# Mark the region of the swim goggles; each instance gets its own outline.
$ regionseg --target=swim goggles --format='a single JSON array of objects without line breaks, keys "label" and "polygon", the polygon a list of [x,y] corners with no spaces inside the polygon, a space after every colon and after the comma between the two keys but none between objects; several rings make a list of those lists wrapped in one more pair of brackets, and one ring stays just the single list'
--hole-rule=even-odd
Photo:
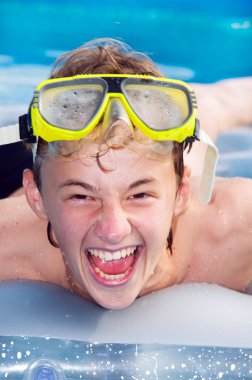
[{"label": "swim goggles", "polygon": [[121,104],[132,124],[148,137],[154,140],[168,140],[182,142],[189,137],[198,138],[196,124],[196,101],[194,93],[187,84],[181,81],[164,78],[159,78],[143,75],[114,75],[108,74],[96,75],[80,75],[72,77],[60,78],[47,80],[40,83],[35,92],[27,117],[21,119],[20,125],[21,137],[26,138],[32,135],[39,136],[49,142],[59,140],[76,140],[86,137],[105,118],[107,107],[115,109],[117,105]]}]

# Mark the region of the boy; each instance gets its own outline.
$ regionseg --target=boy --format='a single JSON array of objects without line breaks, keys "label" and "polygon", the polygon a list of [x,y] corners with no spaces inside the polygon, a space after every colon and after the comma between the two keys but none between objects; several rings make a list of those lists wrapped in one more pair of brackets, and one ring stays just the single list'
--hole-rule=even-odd
[{"label": "boy", "polygon": [[[23,180],[27,200],[35,215],[28,208],[22,197],[4,200],[1,206],[1,279],[36,279],[62,285],[107,308],[123,308],[132,303],[136,297],[177,283],[188,282],[203,282],[216,283],[238,290],[245,290],[252,277],[252,181],[248,179],[216,179],[210,204],[203,204],[199,199],[198,185],[191,176],[191,169],[183,163],[183,149],[193,147],[188,159],[195,163],[200,158],[192,159],[201,143],[192,141],[203,137],[197,125],[194,95],[186,84],[162,78],[152,62],[144,56],[130,52],[120,43],[108,41],[103,45],[88,45],[62,56],[53,72],[52,79],[39,86],[31,110],[32,126],[27,118],[20,124],[26,138],[33,132],[39,136],[34,172],[26,169]],[[210,158],[207,162],[203,186],[203,199],[209,198],[215,149],[210,143]],[[216,135],[217,129],[211,127],[221,121],[218,131],[230,125],[228,113],[221,110],[211,116],[214,122],[206,127]],[[233,110],[232,120],[236,125],[245,120]],[[233,86],[232,82],[218,85],[226,93]],[[210,102],[211,91],[215,93],[214,86],[209,85]],[[204,97],[201,97],[201,110],[204,110]]]}]

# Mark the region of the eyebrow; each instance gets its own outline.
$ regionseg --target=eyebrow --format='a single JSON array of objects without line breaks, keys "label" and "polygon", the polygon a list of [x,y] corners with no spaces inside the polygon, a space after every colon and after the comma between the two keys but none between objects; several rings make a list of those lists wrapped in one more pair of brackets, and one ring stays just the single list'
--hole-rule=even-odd
[{"label": "eyebrow", "polygon": [[88,183],[77,180],[70,179],[65,181],[59,186],[61,188],[73,186],[79,186],[86,190],[93,192],[97,192],[98,191],[96,187],[89,184]]},{"label": "eyebrow", "polygon": [[131,190],[140,186],[143,185],[156,183],[157,182],[155,178],[149,177],[151,178],[146,178],[140,179],[136,181],[129,185],[128,190]]},{"label": "eyebrow", "polygon": [[[93,192],[97,192],[99,191],[96,187],[89,184],[85,182],[77,180],[71,179],[64,181],[59,187],[61,188],[75,186],[79,186],[86,190]],[[128,186],[128,190],[130,190],[134,189],[143,185],[150,184],[157,182],[155,178],[149,177],[151,178],[143,178],[138,180],[134,182]]]}]

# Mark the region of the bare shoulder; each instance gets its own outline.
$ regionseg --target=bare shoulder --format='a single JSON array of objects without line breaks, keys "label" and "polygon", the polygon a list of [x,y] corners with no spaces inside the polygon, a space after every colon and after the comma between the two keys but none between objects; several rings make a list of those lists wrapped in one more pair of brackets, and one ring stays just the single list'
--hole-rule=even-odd
[{"label": "bare shoulder", "polygon": [[246,178],[217,178],[216,181],[215,188],[213,196],[213,206],[217,214],[228,220],[230,229],[234,232],[242,232],[245,234],[249,234],[252,242],[252,179]]},{"label": "bare shoulder", "polygon": [[[62,259],[61,253],[56,249],[50,246],[48,242],[46,233],[47,223],[36,216],[31,210],[24,195],[8,198],[0,201],[0,280],[23,279],[42,280],[62,284],[65,273],[64,265]],[[51,268],[55,269],[53,272]]]},{"label": "bare shoulder", "polygon": [[[208,205],[203,205],[195,202],[197,207],[195,221],[194,225],[197,231],[197,237],[194,241],[192,250],[194,256],[190,271],[187,280],[201,281],[220,284],[236,290],[243,291],[248,285],[252,278],[252,180],[243,178],[217,178],[211,203]],[[202,268],[207,268],[203,272]]]},{"label": "bare shoulder", "polygon": [[213,195],[214,199],[217,203],[222,202],[231,206],[236,209],[241,207],[246,209],[247,211],[251,210],[252,206],[252,179],[248,178],[239,178],[241,177],[233,178],[223,178],[217,177],[215,185],[214,193]]}]

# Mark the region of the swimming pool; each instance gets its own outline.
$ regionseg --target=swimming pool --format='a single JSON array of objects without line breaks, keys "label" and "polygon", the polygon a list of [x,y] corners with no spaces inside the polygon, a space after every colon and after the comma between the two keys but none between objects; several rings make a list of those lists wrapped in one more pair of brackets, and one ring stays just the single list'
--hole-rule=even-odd
[{"label": "swimming pool", "polygon": [[229,77],[252,75],[252,4],[251,0],[223,0],[219,2],[195,0],[158,0],[154,2],[149,0],[126,0],[122,5],[111,0],[105,2],[97,1],[65,0],[59,1],[39,0],[35,2],[30,0],[1,0],[0,5],[0,29],[1,33],[0,50],[0,127],[15,122],[18,115],[25,113],[35,86],[48,75],[50,66],[61,53],[72,49],[93,38],[104,37],[121,38],[135,49],[148,53],[166,75],[190,81],[209,82]]},{"label": "swimming pool", "polygon": [[[242,310],[240,300],[249,295],[238,295],[239,303],[232,309],[230,304],[224,305],[221,298],[217,301],[216,294],[203,288],[203,293],[192,287],[190,302],[186,305],[184,295],[176,293],[177,306],[160,315],[164,320],[163,329],[166,335],[161,332],[155,344],[117,343],[115,338],[120,339],[119,331],[135,337],[148,335],[142,328],[142,315],[150,315],[148,308],[157,312],[164,303],[154,303],[160,294],[140,299],[127,311],[112,312],[101,310],[98,306],[86,305],[84,300],[44,284],[45,290],[40,288],[38,284],[30,289],[31,295],[25,292],[26,283],[14,285],[15,300],[10,309],[1,307],[0,312],[3,321],[0,325],[0,379],[14,380],[113,379],[119,380],[134,379],[148,380],[167,379],[252,379],[251,324],[251,307],[247,306],[247,299]],[[220,1],[181,0],[125,1],[123,6],[111,0],[104,2],[95,1],[95,5],[88,1],[74,0],[36,0],[11,1],[1,0],[0,5],[1,54],[0,59],[0,126],[15,123],[19,115],[25,113],[35,87],[41,80],[48,76],[49,67],[62,52],[72,49],[93,38],[106,36],[121,38],[135,49],[149,53],[166,75],[190,81],[209,82],[228,77],[252,75],[252,59],[251,55],[252,37],[252,4],[250,0]],[[233,132],[226,136],[221,136],[218,143],[222,151],[218,172],[223,175],[239,175],[252,176],[252,131],[245,129]],[[209,330],[213,315],[220,319],[220,315],[225,316],[214,335]],[[228,346],[223,341],[223,329],[229,333],[231,341]],[[138,321],[129,315],[134,308],[139,309]],[[91,315],[87,322],[83,333],[83,321],[87,315]],[[106,333],[113,333],[114,340],[108,340]],[[95,332],[94,323],[98,329],[98,336],[89,336]],[[102,318],[110,323],[109,328],[101,322]],[[87,313],[86,307],[94,307],[92,313]],[[167,344],[157,342],[167,337]],[[201,304],[203,294],[208,303]],[[150,329],[155,333],[158,322]],[[11,323],[9,332],[6,326],[7,322]],[[8,293],[7,299],[14,298]],[[192,307],[192,301],[198,306]],[[177,329],[173,331],[174,322]]]},{"label": "swimming pool", "polygon": [[124,310],[107,310],[61,288],[50,284],[35,282],[0,282],[0,304],[5,304],[7,300],[15,298],[15,302],[0,310],[0,379],[15,380],[145,380],[210,380],[221,379],[225,380],[252,379],[252,337],[251,322],[252,318],[251,297],[216,285],[198,284],[184,284],[161,290],[140,298]]}]

